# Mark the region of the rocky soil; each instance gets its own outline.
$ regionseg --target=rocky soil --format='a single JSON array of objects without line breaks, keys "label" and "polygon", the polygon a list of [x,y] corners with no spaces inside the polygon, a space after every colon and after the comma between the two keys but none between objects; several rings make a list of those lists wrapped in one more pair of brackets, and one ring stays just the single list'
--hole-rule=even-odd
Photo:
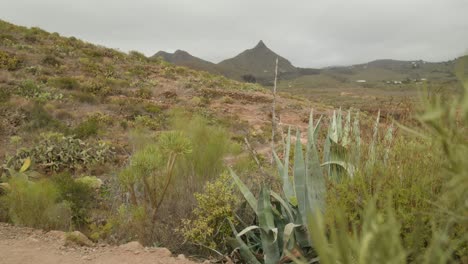
[{"label": "rocky soil", "polygon": [[114,264],[118,263],[125,264],[193,264],[198,263],[187,259],[184,255],[174,256],[167,248],[147,248],[142,246],[137,242],[131,242],[127,244],[119,246],[113,246],[105,244],[94,244],[90,246],[80,246],[72,241],[67,241],[65,232],[55,231],[46,232],[29,228],[19,227],[12,226],[4,223],[0,223],[0,264],[76,264],[80,263],[97,264]]}]

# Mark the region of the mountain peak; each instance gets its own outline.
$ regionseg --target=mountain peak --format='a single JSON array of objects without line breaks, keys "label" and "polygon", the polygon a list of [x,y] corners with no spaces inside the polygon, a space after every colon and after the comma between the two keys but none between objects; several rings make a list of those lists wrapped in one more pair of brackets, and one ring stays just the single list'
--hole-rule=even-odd
[{"label": "mountain peak", "polygon": [[267,47],[263,41],[261,40],[260,40],[257,45],[256,45],[254,49],[263,48],[267,48]]},{"label": "mountain peak", "polygon": [[175,54],[180,55],[189,55],[189,56],[191,55],[187,52],[183,50],[177,49],[179,50],[177,50],[172,54],[177,55]]}]

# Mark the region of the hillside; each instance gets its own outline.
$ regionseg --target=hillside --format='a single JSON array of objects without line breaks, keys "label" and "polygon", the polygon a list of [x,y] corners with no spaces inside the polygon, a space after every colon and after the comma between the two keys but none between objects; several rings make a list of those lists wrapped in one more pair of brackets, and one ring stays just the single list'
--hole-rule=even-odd
[{"label": "hillside", "polygon": [[[251,146],[259,150],[262,157],[267,155],[271,131],[271,93],[259,85],[238,82],[216,75],[170,64],[162,60],[150,60],[138,52],[127,53],[88,43],[73,37],[65,37],[36,28],[27,28],[0,21],[0,176],[0,196],[4,194],[4,180],[29,160],[28,173],[52,180],[62,177],[67,181],[96,178],[103,184],[102,191],[83,194],[74,204],[81,209],[73,211],[73,226],[98,240],[102,239],[114,243],[121,243],[137,237],[142,243],[153,245],[156,241],[176,252],[190,247],[181,243],[185,240],[180,233],[174,234],[173,230],[180,228],[182,219],[189,218],[196,202],[193,194],[201,191],[205,183],[223,172],[226,163],[254,176],[258,171],[245,146],[244,138],[248,139]],[[131,213],[127,214],[116,210],[128,203],[121,191],[124,186],[120,177],[135,151],[147,145],[158,144],[160,135],[175,135],[189,139],[195,153],[176,164],[175,179],[169,187],[166,201],[162,203],[156,226],[131,220],[114,220],[118,217],[133,217]],[[285,96],[277,100],[278,113],[283,123],[305,127],[310,105],[306,99]],[[38,215],[45,210],[34,211],[38,205],[20,212],[31,212],[33,219],[43,219]],[[11,221],[8,215],[0,202],[0,221]],[[69,222],[52,229],[71,229]],[[329,111],[328,107],[316,105],[317,112]],[[40,223],[25,225],[47,229]],[[112,236],[108,236],[109,224],[112,219]],[[145,194],[141,189],[137,189],[140,195]]]},{"label": "hillside", "polygon": [[156,58],[160,57],[166,61],[172,63],[176,65],[183,66],[193,69],[197,70],[206,71],[215,74],[220,74],[220,70],[216,66],[216,64],[212,63],[191,55],[187,51],[177,50],[173,53],[161,51],[155,54],[152,58]]}]

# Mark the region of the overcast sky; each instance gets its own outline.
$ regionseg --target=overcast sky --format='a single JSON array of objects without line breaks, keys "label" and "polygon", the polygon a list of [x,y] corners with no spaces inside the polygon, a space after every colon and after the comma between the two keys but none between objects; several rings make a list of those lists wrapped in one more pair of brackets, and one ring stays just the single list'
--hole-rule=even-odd
[{"label": "overcast sky", "polygon": [[90,42],[126,51],[135,50],[151,55],[160,50],[171,51],[182,49],[196,56],[215,62],[234,56],[247,48],[251,48],[261,39],[273,50],[290,60],[294,65],[304,67],[317,67],[360,63],[383,58],[436,61],[449,60],[468,52],[468,0],[165,0],[0,0],[0,18],[16,24],[27,26],[38,26],[46,30],[68,36],[75,36]]}]

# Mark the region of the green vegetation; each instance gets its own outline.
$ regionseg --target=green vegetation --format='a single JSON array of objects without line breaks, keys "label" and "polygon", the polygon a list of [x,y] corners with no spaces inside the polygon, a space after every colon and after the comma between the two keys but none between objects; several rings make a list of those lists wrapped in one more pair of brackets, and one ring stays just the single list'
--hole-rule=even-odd
[{"label": "green vegetation", "polygon": [[[314,78],[325,78],[311,90],[321,104],[312,104],[319,114],[309,115],[310,102],[298,96],[280,94],[277,107],[279,122],[272,164],[270,155],[271,125],[271,94],[257,84],[241,83],[219,76],[169,64],[160,59],[150,59],[137,52],[124,53],[34,28],[18,27],[0,20],[0,159],[0,220],[14,224],[46,229],[78,230],[97,242],[122,243],[137,239],[146,246],[165,246],[175,252],[208,257],[224,258],[225,262],[275,263],[308,262],[333,263],[443,263],[466,262],[467,248],[466,230],[467,164],[466,124],[468,91],[460,92],[458,84],[446,83],[439,97],[430,95],[438,91],[436,81],[427,82],[426,107],[412,107],[394,99],[399,108],[393,108],[378,94],[406,97],[410,86],[416,91],[420,83],[409,83],[400,87],[384,85],[376,90],[354,83],[325,91],[319,87],[329,81],[333,84],[347,83],[355,76],[367,78],[394,72],[403,75],[398,65],[384,70],[374,70],[386,66],[377,65],[365,72],[355,69],[330,69],[314,74]],[[349,89],[360,95],[377,96],[372,105],[370,97],[341,94]],[[325,104],[332,102],[348,110],[333,110]],[[288,125],[300,127],[292,136]],[[298,91],[309,88],[296,82]],[[466,78],[460,74],[461,82],[468,86]],[[69,233],[69,240],[75,240],[76,233]],[[350,105],[367,107],[357,111]]]},{"label": "green vegetation", "polygon": [[228,174],[223,174],[212,182],[208,182],[203,189],[203,192],[194,194],[197,201],[197,206],[192,213],[195,220],[184,219],[182,228],[178,231],[182,233],[185,239],[190,242],[205,248],[214,249],[224,252],[228,249],[227,245],[231,236],[231,229],[229,223],[237,223],[234,212],[238,200],[233,191],[233,187],[229,182]]},{"label": "green vegetation", "polygon": [[65,202],[59,202],[59,192],[57,188],[48,181],[44,180],[34,183],[20,177],[9,180],[10,190],[5,196],[1,198],[8,209],[8,213],[9,217],[14,224],[50,230],[50,229],[67,230],[71,225],[71,210],[69,204]]},{"label": "green vegetation", "polygon": [[[283,197],[270,190],[268,184],[262,187],[258,200],[232,171],[232,176],[253,211],[257,214],[258,224],[246,227],[239,234],[232,225],[242,257],[247,263],[276,263],[289,259],[304,263],[316,257],[322,263],[388,263],[442,263],[464,260],[467,251],[466,217],[461,204],[467,198],[466,163],[460,160],[468,150],[464,134],[467,109],[466,92],[464,97],[454,102],[445,102],[437,97],[430,102],[425,113],[419,119],[424,128],[416,138],[400,135],[396,145],[391,148],[392,127],[379,142],[378,137],[379,117],[375,125],[367,152],[362,153],[363,144],[358,121],[351,126],[350,111],[342,128],[341,114],[333,115],[324,144],[324,151],[318,152],[316,148],[318,122],[315,126],[311,115],[308,134],[308,142],[304,159],[301,141],[296,141],[292,178],[289,173],[289,157],[290,141],[288,135],[283,162],[275,155],[282,184]],[[317,153],[323,153],[324,158],[320,159]],[[259,253],[263,256],[261,262],[257,257]],[[355,140],[350,140],[350,134],[354,134]],[[458,192],[453,196],[454,187]],[[456,109],[465,109],[457,113]],[[296,138],[301,138],[298,131]],[[348,149],[352,155],[346,154]]]},{"label": "green vegetation", "polygon": [[77,139],[72,136],[65,136],[59,133],[48,133],[41,135],[40,139],[33,148],[25,148],[19,149],[17,153],[6,160],[4,167],[18,169],[27,158],[31,158],[34,164],[35,169],[45,173],[58,172],[66,170],[71,171],[81,171],[97,164],[102,164],[112,159],[113,152],[110,146],[104,142],[91,143]]}]

